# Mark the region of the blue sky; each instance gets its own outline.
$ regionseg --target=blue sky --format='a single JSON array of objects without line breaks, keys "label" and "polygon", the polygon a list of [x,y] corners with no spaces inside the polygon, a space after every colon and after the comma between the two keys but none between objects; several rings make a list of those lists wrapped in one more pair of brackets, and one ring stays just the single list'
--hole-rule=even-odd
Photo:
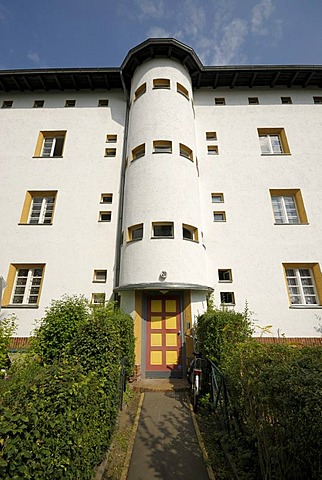
[{"label": "blue sky", "polygon": [[205,65],[246,64],[322,64],[322,0],[28,0],[0,0],[0,69],[76,67],[119,67],[128,50],[150,37],[173,37],[192,47]]}]

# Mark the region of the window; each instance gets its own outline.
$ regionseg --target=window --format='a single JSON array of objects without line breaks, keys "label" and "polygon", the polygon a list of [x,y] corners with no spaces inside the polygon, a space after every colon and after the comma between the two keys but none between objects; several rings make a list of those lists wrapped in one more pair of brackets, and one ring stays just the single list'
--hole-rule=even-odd
[{"label": "window", "polygon": [[134,160],[143,157],[145,154],[145,144],[141,144],[132,150],[132,160]]},{"label": "window", "polygon": [[308,223],[307,217],[300,189],[295,189],[291,190],[270,190],[271,199],[273,210],[275,222],[277,224],[291,224]]},{"label": "window", "polygon": [[11,101],[5,100],[4,102],[3,100],[2,107],[3,108],[11,108],[13,104],[13,101]]},{"label": "window", "polygon": [[208,155],[218,155],[219,153],[218,146],[216,145],[211,145],[207,146],[207,151]]},{"label": "window", "polygon": [[42,108],[44,105],[44,100],[35,100],[33,106],[33,108]]},{"label": "window", "polygon": [[39,133],[39,134],[35,152],[34,157],[61,157],[63,154],[63,150],[66,133],[66,131],[43,131]]},{"label": "window", "polygon": [[22,212],[20,220],[20,224],[52,224],[57,191],[28,191],[26,194]]},{"label": "window", "polygon": [[212,193],[211,195],[212,203],[223,203],[224,201],[224,197],[223,193]]},{"label": "window", "polygon": [[173,238],[174,236],[174,227],[173,222],[156,222],[152,223],[152,237],[155,238]]},{"label": "window", "polygon": [[76,100],[66,100],[65,103],[65,107],[75,107],[76,103]]},{"label": "window", "polygon": [[281,103],[284,104],[292,104],[292,100],[291,97],[281,97]]},{"label": "window", "polygon": [[93,283],[106,283],[107,279],[107,270],[94,270],[93,281]]},{"label": "window", "polygon": [[142,240],[143,236],[143,223],[135,225],[134,225],[128,228],[128,236],[127,240],[128,242],[136,240]]},{"label": "window", "polygon": [[15,264],[11,264],[9,269],[8,280],[7,282],[8,286],[5,291],[3,299],[3,305],[19,305],[38,306],[40,294],[44,271],[44,264],[33,264],[29,265]]},{"label": "window", "polygon": [[219,282],[224,282],[231,283],[232,281],[232,273],[231,269],[218,269],[218,276]]},{"label": "window", "polygon": [[98,102],[98,107],[107,107],[108,105],[108,99],[99,99]]},{"label": "window", "polygon": [[190,240],[197,242],[199,241],[198,238],[198,230],[197,228],[186,224],[182,224],[182,231],[183,239]]},{"label": "window", "polygon": [[284,129],[282,128],[259,128],[258,130],[261,152],[263,155],[270,154],[270,155],[277,154],[289,154],[290,152],[287,141]]},{"label": "window", "polygon": [[248,97],[248,103],[251,105],[259,104],[259,100],[258,97]]},{"label": "window", "polygon": [[209,141],[213,141],[217,140],[217,135],[215,131],[211,131],[213,132],[206,132],[206,140]]},{"label": "window", "polygon": [[106,148],[105,151],[105,157],[115,157],[116,155],[116,148]]},{"label": "window", "polygon": [[214,222],[225,222],[226,220],[226,213],[223,211],[214,211],[213,214],[213,218]]},{"label": "window", "polygon": [[181,94],[189,100],[189,93],[187,89],[181,84],[177,82],[177,92]]},{"label": "window", "polygon": [[101,198],[100,203],[103,204],[111,204],[113,199],[113,194],[111,193],[107,193],[105,194],[101,194]]},{"label": "window", "polygon": [[145,93],[146,93],[146,83],[143,83],[140,87],[139,86],[135,92],[134,96],[134,100],[136,100]]},{"label": "window", "polygon": [[314,104],[322,104],[322,96],[314,96],[313,98]]},{"label": "window", "polygon": [[115,134],[109,134],[107,135],[106,136],[106,143],[116,143],[117,141],[117,135]]},{"label": "window", "polygon": [[99,214],[99,222],[110,222],[111,220],[111,212],[109,211],[100,211]]},{"label": "window", "polygon": [[170,141],[165,141],[159,140],[157,141],[153,141],[153,153],[172,153],[172,142]]},{"label": "window", "polygon": [[92,293],[92,298],[91,303],[95,305],[104,305],[105,303],[105,293]]},{"label": "window", "polygon": [[215,98],[215,105],[225,105],[225,98]]},{"label": "window", "polygon": [[191,160],[192,162],[193,160],[193,154],[192,150],[188,147],[180,143],[179,146],[180,152],[180,156],[182,156]]},{"label": "window", "polygon": [[234,292],[220,292],[220,297],[221,305],[235,305],[235,301]]},{"label": "window", "polygon": [[161,78],[159,79],[154,79],[153,82],[153,89],[170,89],[170,81],[169,79]]},{"label": "window", "polygon": [[319,305],[321,296],[321,272],[318,264],[283,264],[286,281],[291,305]]}]

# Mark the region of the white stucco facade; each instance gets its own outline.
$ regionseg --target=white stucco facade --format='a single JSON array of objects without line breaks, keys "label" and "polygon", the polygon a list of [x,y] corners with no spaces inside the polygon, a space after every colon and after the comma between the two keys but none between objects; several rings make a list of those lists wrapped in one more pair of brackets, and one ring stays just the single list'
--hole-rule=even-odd
[{"label": "white stucco facade", "polygon": [[[81,294],[90,299],[96,294],[105,294],[105,300],[113,299],[116,291],[120,298],[122,307],[143,323],[135,326],[140,346],[136,356],[144,356],[144,313],[150,294],[180,295],[185,329],[206,309],[206,297],[213,291],[214,302],[218,307],[226,299],[228,306],[242,312],[247,302],[259,336],[267,325],[271,325],[269,336],[318,337],[317,328],[322,314],[321,299],[321,261],[322,226],[320,208],[322,197],[322,165],[318,139],[322,128],[322,98],[318,85],[279,84],[271,66],[273,81],[256,86],[256,76],[251,77],[251,68],[244,67],[250,79],[249,85],[229,84],[225,71],[211,67],[204,69],[189,48],[169,39],[172,49],[168,55],[159,54],[157,49],[163,42],[151,42],[154,53],[143,56],[145,46],[131,50],[119,71],[105,71],[106,88],[95,88],[96,76],[101,72],[91,71],[88,86],[79,87],[78,73],[72,72],[75,88],[63,86],[64,78],[56,74],[62,88],[10,89],[0,91],[0,152],[1,174],[0,204],[1,212],[1,237],[0,274],[7,280],[8,286],[3,295],[1,316],[16,313],[19,320],[17,337],[28,337],[52,300],[64,295]],[[39,264],[44,269],[36,303],[18,303],[17,278],[19,268],[31,269]],[[32,224],[23,213],[32,208],[26,202],[28,191],[32,199],[55,191],[55,205],[51,223]],[[295,198],[298,221],[277,223],[272,204],[273,198]],[[39,151],[39,135],[49,137],[64,132],[63,154],[45,158]],[[282,151],[263,154],[259,136],[281,135]],[[292,300],[290,269],[298,275],[311,274],[301,284],[302,301]],[[157,234],[156,225],[170,227],[166,235]],[[314,292],[308,301],[304,295],[312,285]],[[44,100],[42,108],[33,108],[36,100]],[[179,53],[186,50],[188,60],[181,60]],[[77,101],[72,108],[64,105],[70,99]],[[40,71],[45,86],[50,78]],[[136,148],[143,145],[145,149],[136,157]],[[101,201],[104,194],[110,196],[107,202]],[[249,98],[257,99],[255,104],[250,104]],[[97,270],[103,277],[95,278]]]}]

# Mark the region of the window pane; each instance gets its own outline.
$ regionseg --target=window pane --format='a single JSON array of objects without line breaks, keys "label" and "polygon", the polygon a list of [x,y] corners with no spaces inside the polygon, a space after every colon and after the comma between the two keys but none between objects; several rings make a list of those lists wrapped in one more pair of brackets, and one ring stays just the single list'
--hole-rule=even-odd
[{"label": "window pane", "polygon": [[311,277],[311,273],[309,269],[299,269],[300,276],[303,277]]},{"label": "window pane", "polygon": [[53,156],[62,156],[63,147],[64,141],[64,137],[57,137],[56,139],[55,146],[53,154]]},{"label": "window pane", "polygon": [[279,135],[271,135],[269,136],[271,141],[272,151],[274,153],[283,153],[282,149]]},{"label": "window pane", "polygon": [[173,236],[173,226],[171,225],[154,225],[154,236],[157,237],[169,237]]},{"label": "window pane", "polygon": [[193,240],[193,232],[190,230],[184,227],[183,228],[183,238],[191,240]]},{"label": "window pane", "polygon": [[141,239],[143,238],[143,227],[139,227],[141,228],[133,229],[132,232],[132,240]]},{"label": "window pane", "polygon": [[51,152],[54,140],[54,138],[52,138],[46,137],[44,140],[42,155],[42,156],[47,157],[51,156]]},{"label": "window pane", "polygon": [[263,154],[267,154],[271,153],[271,150],[269,141],[268,136],[260,135],[259,139],[260,141],[260,145],[261,151]]}]

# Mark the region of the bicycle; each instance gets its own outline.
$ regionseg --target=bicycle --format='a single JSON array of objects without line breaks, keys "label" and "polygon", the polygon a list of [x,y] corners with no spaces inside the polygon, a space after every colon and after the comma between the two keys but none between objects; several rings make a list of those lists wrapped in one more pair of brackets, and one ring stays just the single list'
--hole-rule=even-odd
[{"label": "bicycle", "polygon": [[[194,348],[193,353],[194,357],[190,363],[189,369],[187,375],[188,381],[191,385],[192,397],[193,411],[195,412],[197,411],[199,396],[201,391],[202,385],[202,380],[203,360],[201,357],[201,353],[197,352],[197,348]],[[193,338],[194,346],[197,347],[197,340],[195,336],[191,335],[186,335]]]}]

